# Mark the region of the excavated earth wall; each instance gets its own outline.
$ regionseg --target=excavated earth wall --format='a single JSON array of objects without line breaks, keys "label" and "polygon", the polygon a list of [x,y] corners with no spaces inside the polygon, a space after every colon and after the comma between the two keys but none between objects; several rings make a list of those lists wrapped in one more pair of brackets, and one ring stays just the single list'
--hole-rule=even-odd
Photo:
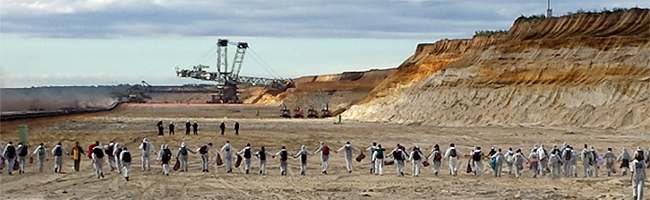
[{"label": "excavated earth wall", "polygon": [[419,45],[414,55],[407,59],[394,74],[381,83],[359,104],[353,106],[343,114],[344,118],[357,120],[406,124],[423,124],[454,127],[481,126],[568,127],[632,130],[647,130],[650,125],[650,9],[632,9],[626,12],[580,14],[543,20],[517,19],[507,34],[459,40],[442,40],[435,43]]}]

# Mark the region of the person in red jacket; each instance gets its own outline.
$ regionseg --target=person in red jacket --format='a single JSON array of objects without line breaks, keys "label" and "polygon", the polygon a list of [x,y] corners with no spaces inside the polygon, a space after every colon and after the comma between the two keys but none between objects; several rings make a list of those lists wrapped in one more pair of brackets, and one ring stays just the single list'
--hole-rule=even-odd
[{"label": "person in red jacket", "polygon": [[92,151],[94,147],[99,145],[99,142],[97,141],[94,143],[89,145],[88,154],[89,155],[87,155],[89,159],[92,159]]}]

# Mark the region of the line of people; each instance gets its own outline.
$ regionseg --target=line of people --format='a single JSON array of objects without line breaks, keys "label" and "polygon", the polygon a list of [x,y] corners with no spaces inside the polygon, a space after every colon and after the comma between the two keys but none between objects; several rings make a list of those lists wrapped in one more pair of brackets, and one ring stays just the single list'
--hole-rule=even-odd
[{"label": "line of people", "polygon": [[[193,135],[198,135],[198,124],[196,121],[192,124],[188,119],[185,124],[185,135],[190,135],[190,130],[192,130]],[[164,135],[164,129],[163,121],[161,120],[156,123],[158,134],[159,135]],[[169,122],[169,125],[167,126],[169,131],[169,135],[174,135],[175,133],[175,126],[173,122]],[[226,128],[225,122],[221,121],[220,125],[219,126],[220,130],[220,134],[224,136]],[[235,132],[235,135],[239,135],[239,132],[240,126],[239,122],[235,121],[234,123],[234,127],[233,128]]]}]

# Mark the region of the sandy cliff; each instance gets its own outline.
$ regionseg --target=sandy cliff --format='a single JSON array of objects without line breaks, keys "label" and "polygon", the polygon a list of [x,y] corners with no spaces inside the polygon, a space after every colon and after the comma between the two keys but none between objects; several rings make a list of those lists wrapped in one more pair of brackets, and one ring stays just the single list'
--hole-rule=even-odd
[{"label": "sandy cliff", "polygon": [[616,128],[642,130],[650,127],[650,9],[632,9],[626,12],[580,14],[543,20],[517,19],[507,34],[458,40],[442,40],[435,43],[419,45],[414,55],[407,59],[394,74],[381,83],[359,104],[352,107],[344,113],[344,118],[368,121],[425,124],[444,126],[533,126],[556,127]]}]

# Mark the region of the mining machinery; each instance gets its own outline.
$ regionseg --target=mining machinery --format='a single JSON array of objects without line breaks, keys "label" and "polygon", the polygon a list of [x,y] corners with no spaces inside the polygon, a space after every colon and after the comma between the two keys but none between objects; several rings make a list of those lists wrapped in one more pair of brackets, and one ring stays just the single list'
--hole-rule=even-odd
[{"label": "mining machinery", "polygon": [[152,98],[148,94],[151,90],[152,86],[143,80],[140,84],[132,85],[125,84],[127,85],[120,85],[117,87],[122,89],[117,89],[111,92],[111,95],[115,98],[120,102],[137,103],[144,103]]},{"label": "mining machinery", "polygon": [[281,110],[282,114],[281,117],[287,118],[291,118],[290,111],[285,104],[282,104],[282,106]]},{"label": "mining machinery", "polygon": [[[208,72],[206,69],[210,67],[206,65],[201,65],[193,66],[192,69],[184,69],[182,70],[176,69],[177,76],[216,82],[215,94],[212,95],[212,99],[207,103],[243,103],[238,97],[238,84],[242,84],[261,85],[265,86],[269,89],[283,91],[290,87],[294,87],[294,83],[289,79],[285,80],[281,78],[269,78],[242,76],[239,74],[241,70],[245,54],[249,46],[247,42],[230,42],[226,39],[218,39],[217,44],[217,55],[216,72]],[[228,46],[234,44],[237,48],[231,68],[229,68],[227,60]]]},{"label": "mining machinery", "polygon": [[318,112],[316,110],[313,106],[310,106],[308,109],[308,113],[307,117],[310,118],[318,118]]},{"label": "mining machinery", "polygon": [[304,118],[304,116],[303,112],[299,106],[295,106],[297,107],[294,110],[294,116],[292,117],[297,118]]},{"label": "mining machinery", "polygon": [[324,118],[331,117],[329,109],[329,104],[327,103],[325,107],[322,109],[322,113],[321,117]]}]

